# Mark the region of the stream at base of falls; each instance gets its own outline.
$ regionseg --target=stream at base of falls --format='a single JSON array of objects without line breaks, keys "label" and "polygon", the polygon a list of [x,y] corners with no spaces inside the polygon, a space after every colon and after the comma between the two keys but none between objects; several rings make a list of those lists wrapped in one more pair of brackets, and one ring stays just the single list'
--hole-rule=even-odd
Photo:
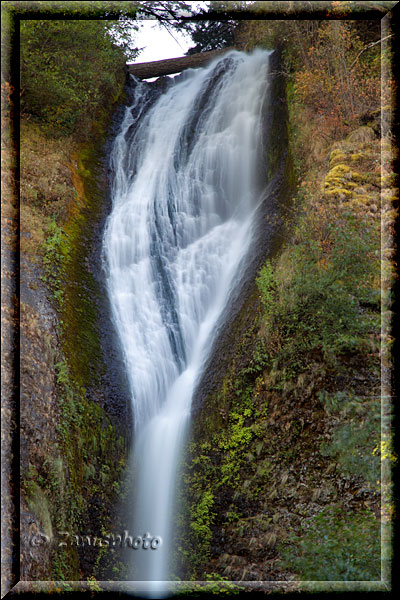
[{"label": "stream at base of falls", "polygon": [[156,598],[168,593],[168,580],[179,577],[179,573],[171,573],[169,561],[175,518],[177,467],[190,416],[192,396],[233,291],[245,270],[252,245],[254,226],[263,189],[262,114],[268,94],[268,72],[269,52],[257,50],[251,54],[231,51],[204,68],[187,70],[155,97],[151,84],[133,80],[132,105],[127,107],[120,131],[115,140],[111,158],[112,182],[112,211],[106,223],[103,245],[104,262],[113,321],[121,344],[131,393],[134,439],[130,460],[133,477],[126,521],[133,536],[160,538],[153,548],[133,550],[129,580],[143,583],[141,591]]}]

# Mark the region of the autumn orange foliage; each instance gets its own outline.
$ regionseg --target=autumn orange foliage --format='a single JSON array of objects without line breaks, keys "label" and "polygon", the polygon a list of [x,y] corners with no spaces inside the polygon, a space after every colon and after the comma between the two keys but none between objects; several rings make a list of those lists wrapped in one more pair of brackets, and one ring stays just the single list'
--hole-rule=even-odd
[{"label": "autumn orange foliage", "polygon": [[380,105],[380,85],[379,54],[364,60],[362,54],[364,44],[351,28],[350,22],[336,21],[324,21],[319,28],[319,34],[315,44],[308,49],[307,58],[302,67],[295,75],[295,89],[297,100],[314,112],[318,120],[324,123],[325,132],[333,139],[344,134],[361,117],[378,109]]}]

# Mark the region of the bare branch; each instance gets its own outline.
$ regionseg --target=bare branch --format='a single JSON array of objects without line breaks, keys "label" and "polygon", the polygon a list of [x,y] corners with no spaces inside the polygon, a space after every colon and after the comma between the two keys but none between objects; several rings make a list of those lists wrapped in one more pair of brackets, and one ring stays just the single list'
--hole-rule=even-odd
[{"label": "bare branch", "polygon": [[378,44],[386,40],[394,35],[395,34],[392,34],[375,42],[373,42],[369,44],[358,53],[358,54],[351,65],[349,70],[351,71],[352,69],[355,65],[360,55],[369,49]]}]

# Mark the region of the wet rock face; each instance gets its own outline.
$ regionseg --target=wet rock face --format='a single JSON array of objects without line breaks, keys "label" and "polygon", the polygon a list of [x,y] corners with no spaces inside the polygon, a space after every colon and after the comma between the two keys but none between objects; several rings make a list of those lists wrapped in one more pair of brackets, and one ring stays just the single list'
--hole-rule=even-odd
[{"label": "wet rock face", "polygon": [[[124,106],[117,111],[112,123],[110,133],[106,141],[103,154],[96,164],[96,176],[99,186],[103,191],[97,202],[97,210],[92,212],[81,234],[86,249],[84,259],[86,272],[94,279],[98,292],[93,300],[94,304],[94,313],[95,330],[99,340],[101,351],[101,362],[96,373],[97,382],[88,386],[87,391],[90,398],[95,402],[99,402],[121,430],[128,435],[131,428],[130,397],[121,350],[113,324],[106,286],[102,255],[102,246],[104,229],[107,218],[111,210],[111,201],[109,193],[109,188],[111,181],[111,174],[108,169],[112,143],[123,117]],[[86,294],[84,288],[81,294]],[[83,282],[77,282],[79,286]]]},{"label": "wet rock face", "polygon": [[[66,364],[64,327],[69,325],[57,302],[52,288],[45,285],[42,278],[60,277],[57,264],[44,266],[42,245],[47,235],[46,224],[50,215],[55,220],[50,192],[35,204],[25,190],[35,193],[36,188],[45,191],[46,162],[39,148],[45,144],[40,131],[24,125],[24,154],[21,208],[25,244],[21,251],[20,296],[20,433],[19,441],[21,486],[20,530],[21,534],[21,579],[28,581],[51,580],[63,570],[67,579],[82,579],[82,573],[92,575],[98,551],[89,555],[81,565],[75,547],[62,558],[52,544],[36,539],[42,534],[53,540],[63,519],[63,527],[72,533],[82,533],[83,526],[73,520],[85,504],[91,478],[98,481],[98,457],[90,456],[92,464],[83,477],[84,464],[72,464],[68,448],[68,428],[62,410],[66,397],[75,388],[74,375],[69,369],[68,392],[57,383],[58,364]],[[56,199],[61,216],[71,215],[67,226],[73,227],[85,220],[79,235],[72,243],[72,251],[83,245],[86,253],[79,259],[81,270],[70,270],[68,279],[63,282],[64,305],[72,306],[73,317],[82,312],[85,300],[90,301],[86,276],[79,279],[85,271],[98,284],[100,292],[90,316],[95,320],[101,347],[107,368],[94,386],[86,390],[86,397],[79,400],[79,393],[73,399],[87,413],[87,421],[77,425],[93,444],[92,452],[101,455],[101,444],[111,444],[104,437],[104,427],[110,427],[108,417],[118,424],[120,433],[127,437],[129,432],[129,396],[125,391],[118,345],[114,337],[105,289],[101,260],[101,246],[104,223],[109,210],[106,193],[107,153],[112,137],[100,151],[93,175],[98,178],[98,186],[102,188],[102,194],[97,196],[99,210],[93,215],[83,203],[77,207],[82,213],[77,215],[76,194],[69,169],[64,166],[66,149],[56,140],[50,140],[54,172],[58,172],[57,163],[66,180],[61,183],[68,192],[66,197]],[[85,525],[96,533],[112,514],[115,499],[111,490],[102,496],[99,514],[85,517]],[[114,441],[108,455],[120,460],[125,451],[113,429]],[[82,350],[79,339],[73,341],[73,357],[78,359]],[[76,491],[76,477],[84,478],[87,483]],[[80,443],[76,428],[70,441],[71,445]],[[32,229],[36,222],[38,212],[42,228],[39,232]],[[36,169],[28,169],[31,160],[38,162]],[[114,121],[115,129],[122,114],[121,110]],[[96,410],[100,403],[105,412]],[[71,497],[76,507],[71,508]]]},{"label": "wet rock face", "polygon": [[[55,312],[47,301],[45,289],[40,281],[39,270],[22,258],[21,266],[20,343],[21,362],[20,371],[20,467],[22,483],[26,480],[29,472],[40,473],[57,440],[56,426],[60,415],[56,385],[55,368],[55,349],[58,343],[56,328],[57,320]],[[23,492],[21,507],[21,580],[40,579],[47,580],[51,578],[50,550],[49,545],[32,543],[33,539],[44,529],[44,525],[30,507]]]},{"label": "wet rock face", "polygon": [[[191,440],[192,445],[187,464],[190,469],[189,485],[186,492],[192,505],[196,506],[202,485],[213,490],[213,513],[212,534],[208,560],[201,566],[207,573],[214,572],[231,580],[287,581],[295,574],[281,566],[281,544],[289,541],[289,534],[302,532],[303,524],[328,508],[337,505],[345,512],[356,514],[361,510],[371,510],[379,519],[380,503],[379,494],[359,476],[342,473],[335,459],[321,452],[322,446],[330,444],[341,421],[337,415],[328,416],[315,396],[313,387],[333,385],[322,375],[318,376],[318,364],[314,373],[305,379],[296,390],[271,394],[261,381],[251,395],[254,412],[244,423],[254,433],[251,442],[243,442],[241,451],[233,462],[225,448],[229,435],[228,409],[216,428],[211,424],[217,420],[221,405],[228,406],[221,389],[218,396],[209,397],[194,425]],[[222,486],[221,481],[227,463],[233,471],[236,460],[241,462],[238,481],[229,480]],[[237,411],[238,404],[232,391],[230,397],[231,411]],[[224,380],[225,391],[228,387],[227,377],[234,381],[236,371],[232,369]],[[380,382],[375,378],[368,389],[377,391]],[[245,350],[244,362],[251,363],[251,355]],[[193,509],[189,509],[189,523],[193,516]]]}]

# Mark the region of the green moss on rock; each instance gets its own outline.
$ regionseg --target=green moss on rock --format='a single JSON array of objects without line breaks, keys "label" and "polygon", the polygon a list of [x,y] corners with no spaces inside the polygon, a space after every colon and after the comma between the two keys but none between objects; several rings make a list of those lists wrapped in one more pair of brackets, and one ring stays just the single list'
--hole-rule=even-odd
[{"label": "green moss on rock", "polygon": [[[64,209],[50,221],[44,248],[44,279],[51,292],[54,305],[59,315],[58,326],[61,344],[56,350],[57,397],[59,405],[59,416],[57,426],[57,442],[51,450],[40,472],[26,474],[28,503],[41,522],[46,521],[46,527],[54,532],[67,531],[72,535],[87,535],[95,537],[116,530],[112,521],[121,494],[127,447],[127,442],[100,404],[88,397],[87,388],[101,392],[101,376],[105,368],[99,333],[99,306],[101,302],[101,291],[91,269],[91,249],[95,232],[105,198],[104,146],[112,107],[105,99],[105,106],[98,114],[90,136],[72,154],[70,168],[75,193],[68,196]],[[54,545],[51,556],[52,576],[55,580],[83,578],[77,544],[70,543],[65,546]],[[99,578],[105,579],[104,568],[112,568],[102,549],[92,549],[91,568]],[[121,72],[120,85],[115,97],[121,99],[124,76]],[[46,509],[47,522],[38,508],[39,504]]]},{"label": "green moss on rock", "polygon": [[78,195],[70,209],[70,214],[65,229],[70,249],[70,257],[64,268],[64,300],[62,312],[64,348],[74,375],[79,385],[86,387],[97,383],[104,372],[104,360],[102,354],[98,326],[98,309],[101,297],[100,288],[91,271],[90,245],[87,240],[98,218],[103,197],[98,179],[101,148],[83,148],[76,158],[77,166],[73,171],[73,181]]},{"label": "green moss on rock", "polygon": [[346,160],[346,155],[343,151],[339,149],[336,149],[331,152],[330,157],[330,163],[329,163],[331,168],[340,163],[341,163]]}]

